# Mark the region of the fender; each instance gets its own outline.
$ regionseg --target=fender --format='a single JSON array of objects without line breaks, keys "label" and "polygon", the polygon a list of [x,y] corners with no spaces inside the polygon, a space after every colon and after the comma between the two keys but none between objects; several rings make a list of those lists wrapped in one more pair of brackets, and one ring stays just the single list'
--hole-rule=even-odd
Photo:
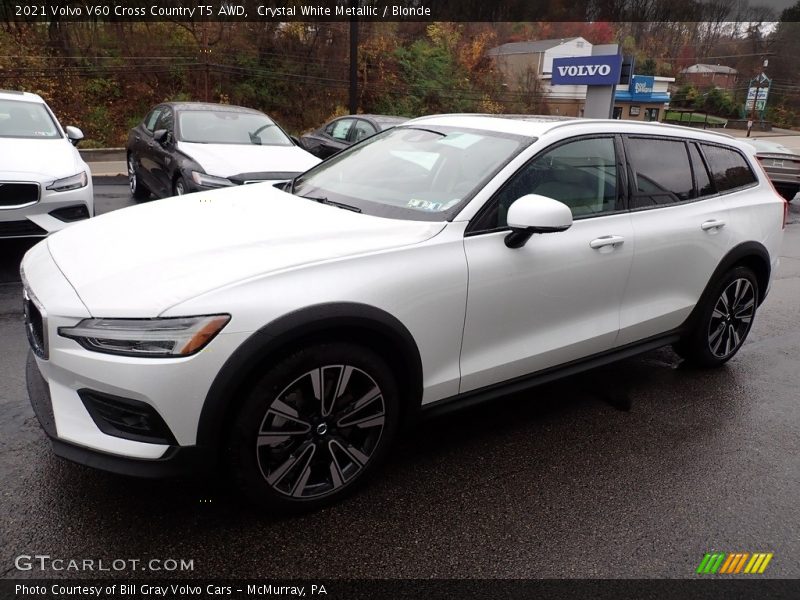
[{"label": "fender", "polygon": [[196,445],[217,449],[222,442],[227,422],[241,399],[237,396],[244,385],[248,384],[257,367],[271,360],[279,359],[282,351],[298,342],[301,338],[337,331],[349,331],[362,334],[367,333],[381,344],[385,357],[400,361],[403,371],[397,379],[406,401],[405,407],[415,413],[421,403],[423,374],[419,350],[411,333],[396,317],[380,309],[366,304],[344,302],[313,305],[287,314],[269,323],[254,333],[229,357],[212,383],[203,406],[199,420]]},{"label": "fender", "polygon": [[712,288],[721,277],[736,265],[751,260],[757,261],[758,268],[755,272],[759,285],[759,291],[758,306],[762,304],[766,294],[767,285],[770,279],[771,265],[769,253],[764,245],[758,242],[751,241],[738,244],[724,256],[714,271],[693,310],[680,328],[683,331],[689,330],[697,318]]}]

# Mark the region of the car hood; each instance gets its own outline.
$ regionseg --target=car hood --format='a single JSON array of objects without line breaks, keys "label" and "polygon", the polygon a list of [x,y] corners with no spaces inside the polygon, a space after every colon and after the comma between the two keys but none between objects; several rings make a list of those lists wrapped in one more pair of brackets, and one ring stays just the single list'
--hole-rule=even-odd
[{"label": "car hood", "polygon": [[71,144],[64,139],[38,139],[0,138],[0,176],[11,173],[28,177],[33,180],[43,182],[76,174],[84,168],[77,152]]},{"label": "car hood", "polygon": [[399,220],[370,216],[296,197],[263,183],[182,196],[122,209],[74,225],[50,236],[47,243],[52,257],[94,317],[154,317],[175,305],[204,293],[238,281],[326,260],[418,243],[434,236],[444,228],[444,223]]},{"label": "car hood", "polygon": [[267,172],[303,172],[320,162],[318,158],[296,146],[270,146],[227,144],[206,144],[178,142],[177,150],[190,157],[202,167],[207,174],[223,177],[228,177],[242,173]]}]

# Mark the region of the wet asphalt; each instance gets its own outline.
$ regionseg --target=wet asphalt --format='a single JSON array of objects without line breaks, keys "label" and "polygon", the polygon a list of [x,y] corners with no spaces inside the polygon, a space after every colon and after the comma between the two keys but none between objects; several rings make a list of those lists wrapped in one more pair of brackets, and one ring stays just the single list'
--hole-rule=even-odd
[{"label": "wet asphalt", "polygon": [[[0,577],[77,577],[74,573],[16,571],[14,558],[25,553],[65,558],[194,560],[194,571],[180,573],[182,577],[389,578],[691,578],[706,551],[775,553],[764,577],[800,578],[800,368],[800,207],[795,206],[786,234],[781,267],[744,348],[726,367],[711,372],[685,369],[667,348],[489,404],[423,423],[405,434],[376,478],[357,495],[336,506],[303,516],[283,517],[260,513],[245,505],[220,481],[146,481],[105,474],[54,457],[27,401],[23,374],[27,349],[20,308],[19,259],[29,243],[0,241]],[[100,212],[131,203],[122,180],[108,180],[96,187]],[[143,573],[123,571],[125,577]]]}]

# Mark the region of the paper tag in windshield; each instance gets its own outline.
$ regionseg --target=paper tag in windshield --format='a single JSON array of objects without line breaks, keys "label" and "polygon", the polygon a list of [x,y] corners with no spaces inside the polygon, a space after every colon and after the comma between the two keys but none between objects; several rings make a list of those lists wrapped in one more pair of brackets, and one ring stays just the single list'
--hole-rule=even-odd
[{"label": "paper tag in windshield", "polygon": [[436,143],[452,146],[461,149],[465,149],[471,146],[481,140],[481,136],[468,133],[455,133],[447,135]]},{"label": "paper tag in windshield", "polygon": [[406,207],[429,211],[440,211],[443,205],[442,203],[419,199],[410,199]]}]

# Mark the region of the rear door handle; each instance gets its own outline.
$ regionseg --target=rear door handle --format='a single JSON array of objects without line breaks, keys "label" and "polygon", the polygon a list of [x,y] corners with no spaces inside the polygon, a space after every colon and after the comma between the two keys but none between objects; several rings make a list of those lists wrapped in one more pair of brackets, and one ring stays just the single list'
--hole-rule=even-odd
[{"label": "rear door handle", "polygon": [[714,219],[703,222],[701,225],[701,229],[704,231],[719,230],[725,226],[725,222],[719,220]]},{"label": "rear door handle", "polygon": [[624,242],[624,237],[615,235],[606,235],[592,240],[589,244],[592,249],[599,249],[611,246],[611,247],[615,248],[621,246]]}]

